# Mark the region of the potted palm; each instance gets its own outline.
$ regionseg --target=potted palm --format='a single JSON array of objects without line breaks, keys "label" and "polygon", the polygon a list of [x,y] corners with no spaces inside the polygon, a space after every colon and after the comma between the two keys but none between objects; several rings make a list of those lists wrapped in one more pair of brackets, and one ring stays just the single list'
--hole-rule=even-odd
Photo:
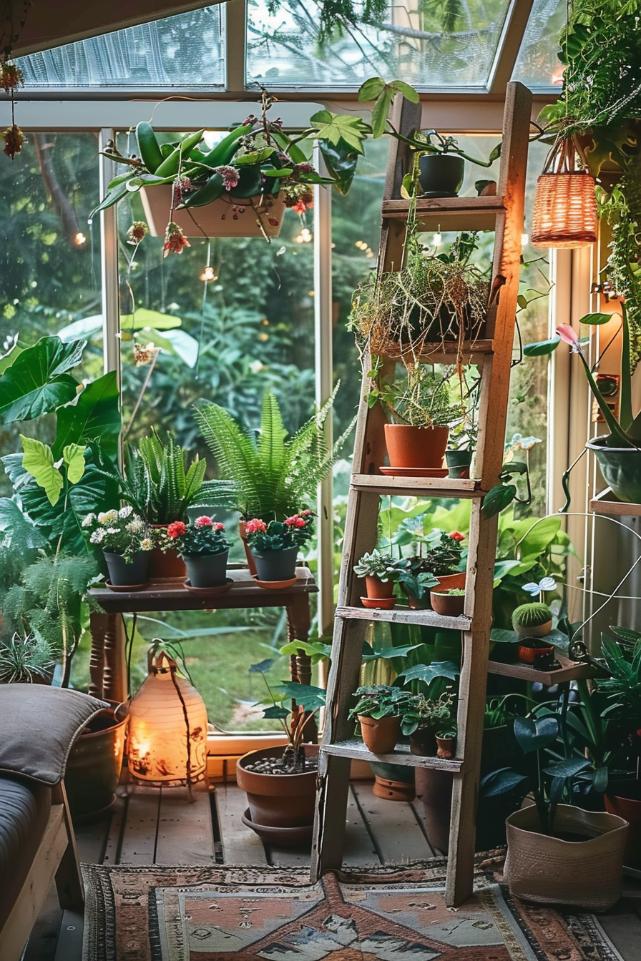
[{"label": "potted palm", "polygon": [[186,525],[183,521],[175,521],[167,526],[166,536],[173,544],[179,555],[185,562],[188,576],[185,586],[192,590],[207,590],[213,588],[223,588],[229,585],[226,578],[227,561],[229,552],[229,543],[225,537],[225,528],[223,523],[215,521],[210,515],[200,515]]},{"label": "potted palm", "polygon": [[305,510],[279,521],[274,520],[267,523],[259,518],[252,518],[246,522],[245,529],[247,540],[255,561],[257,583],[269,589],[289,586],[295,578],[295,571],[298,552],[311,538],[313,526],[313,515],[311,510]]},{"label": "potted palm", "polygon": [[[266,687],[269,703],[264,709],[264,718],[278,721],[286,738],[285,747],[268,748],[250,752],[240,759],[236,768],[237,784],[247,793],[248,807],[242,822],[268,841],[280,845],[293,845],[310,840],[314,816],[318,762],[318,746],[304,743],[307,728],[325,703],[325,691],[321,688],[296,682],[284,682],[276,686],[270,685],[267,675],[274,662],[271,658],[250,666],[250,673],[262,675]],[[295,711],[291,709],[292,700],[296,705]]]},{"label": "potted palm", "polygon": [[367,748],[374,754],[389,754],[394,750],[400,734],[402,708],[410,694],[399,687],[384,685],[360,686],[354,693],[356,704],[350,710],[349,717],[358,719],[363,740]]},{"label": "potted palm", "polygon": [[96,514],[90,513],[82,520],[82,527],[89,532],[89,542],[102,551],[109,574],[108,587],[113,590],[134,590],[143,588],[149,580],[150,555],[154,547],[154,541],[151,530],[129,504],[118,510],[114,509]]},{"label": "potted palm", "polygon": [[402,705],[401,728],[402,733],[410,738],[410,751],[418,756],[435,756],[437,748],[437,737],[444,740],[440,750],[449,750],[451,746],[451,732],[453,724],[453,710],[454,698],[450,693],[444,692],[437,698],[430,698],[421,693],[409,697]]},{"label": "potted palm", "polygon": [[385,555],[375,548],[372,552],[366,553],[359,559],[353,569],[358,578],[365,578],[366,596],[360,599],[364,607],[390,609],[395,606],[394,588],[400,574],[398,563],[393,560],[389,555]]}]

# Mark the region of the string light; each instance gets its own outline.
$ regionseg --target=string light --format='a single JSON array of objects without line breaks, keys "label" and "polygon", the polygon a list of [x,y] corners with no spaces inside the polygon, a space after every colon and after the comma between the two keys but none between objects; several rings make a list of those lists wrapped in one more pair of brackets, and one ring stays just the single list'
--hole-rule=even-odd
[{"label": "string light", "polygon": [[299,233],[294,237],[294,241],[299,244],[309,243],[313,239],[311,231],[308,227],[303,227]]},{"label": "string light", "polygon": [[214,266],[207,264],[201,271],[199,276],[200,280],[204,283],[215,282],[219,276],[218,272]]},{"label": "string light", "polygon": [[72,239],[73,244],[77,247],[81,247],[85,245],[87,241],[86,235],[81,231],[77,231],[74,235]]}]

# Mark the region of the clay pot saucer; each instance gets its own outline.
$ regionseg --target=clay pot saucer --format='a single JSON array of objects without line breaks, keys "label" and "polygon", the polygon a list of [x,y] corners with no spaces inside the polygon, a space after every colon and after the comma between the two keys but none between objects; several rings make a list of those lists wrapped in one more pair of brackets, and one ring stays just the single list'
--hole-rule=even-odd
[{"label": "clay pot saucer", "polygon": [[105,580],[105,585],[110,591],[122,593],[141,591],[145,589],[149,586],[148,583],[127,585],[113,585],[109,580]]},{"label": "clay pot saucer", "polygon": [[310,847],[313,829],[313,824],[291,827],[259,825],[251,820],[249,808],[246,808],[241,818],[243,824],[253,830],[264,842],[281,847]]},{"label": "clay pot saucer", "polygon": [[396,599],[393,595],[392,597],[383,597],[379,598],[361,597],[361,602],[363,607],[369,609],[378,609],[389,610],[395,607]]},{"label": "clay pot saucer", "polygon": [[298,579],[296,576],[287,579],[270,581],[261,580],[256,576],[253,577],[255,583],[261,588],[265,590],[285,590],[295,585]]},{"label": "clay pot saucer", "polygon": [[203,587],[193,587],[189,579],[183,580],[183,585],[187,591],[197,594],[211,596],[215,596],[226,593],[231,587],[234,582],[232,578],[226,578],[225,583],[218,585]]},{"label": "clay pot saucer", "polygon": [[384,466],[378,468],[384,476],[403,477],[426,477],[443,478],[448,476],[448,470],[445,468],[403,468]]}]

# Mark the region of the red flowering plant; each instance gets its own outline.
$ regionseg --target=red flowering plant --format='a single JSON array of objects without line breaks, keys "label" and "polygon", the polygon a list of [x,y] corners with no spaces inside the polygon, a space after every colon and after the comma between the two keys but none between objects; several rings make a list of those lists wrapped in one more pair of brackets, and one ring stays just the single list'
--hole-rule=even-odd
[{"label": "red flowering plant", "polygon": [[245,529],[247,541],[252,550],[259,554],[269,551],[282,551],[296,547],[302,547],[308,542],[312,535],[314,514],[311,510],[305,510],[286,518],[282,521],[273,520],[268,522],[258,518],[253,518],[246,522]]},{"label": "red flowering plant", "polygon": [[169,524],[166,529],[166,542],[165,549],[174,548],[180,556],[207,556],[222,553],[229,549],[229,543],[226,538],[224,525],[207,515],[202,515],[187,523],[180,521],[176,521]]}]

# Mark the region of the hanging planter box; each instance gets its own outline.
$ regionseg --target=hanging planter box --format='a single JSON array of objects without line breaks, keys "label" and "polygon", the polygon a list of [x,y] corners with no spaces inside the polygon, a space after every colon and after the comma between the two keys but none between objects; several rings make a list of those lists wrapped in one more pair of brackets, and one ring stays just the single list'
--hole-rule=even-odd
[{"label": "hanging planter box", "polygon": [[[222,197],[205,206],[188,209],[174,209],[173,220],[185,232],[186,236],[194,238],[211,237],[276,237],[280,234],[285,211],[284,201],[278,195],[274,197],[265,196],[244,200]],[[141,189],[140,194],[146,219],[152,236],[163,237],[170,214],[172,184],[147,190]]]}]

